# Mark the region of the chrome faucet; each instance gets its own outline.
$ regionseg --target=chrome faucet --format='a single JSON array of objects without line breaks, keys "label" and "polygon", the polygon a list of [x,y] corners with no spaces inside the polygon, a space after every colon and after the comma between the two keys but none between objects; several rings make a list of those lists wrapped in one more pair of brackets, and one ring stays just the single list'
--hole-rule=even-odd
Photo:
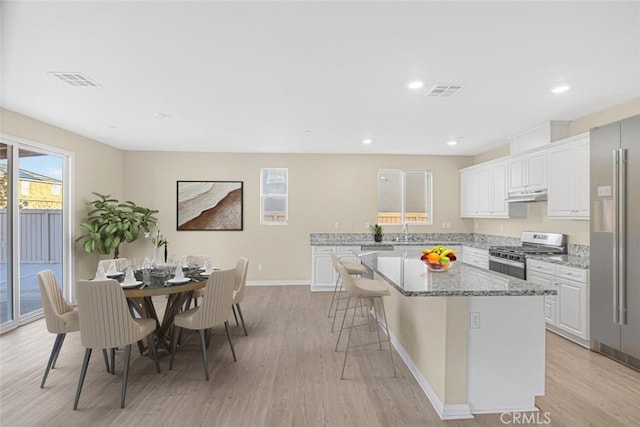
[{"label": "chrome faucet", "polygon": [[404,241],[407,242],[408,242],[408,225],[409,224],[405,223],[403,225],[403,232],[402,230],[404,237]]}]

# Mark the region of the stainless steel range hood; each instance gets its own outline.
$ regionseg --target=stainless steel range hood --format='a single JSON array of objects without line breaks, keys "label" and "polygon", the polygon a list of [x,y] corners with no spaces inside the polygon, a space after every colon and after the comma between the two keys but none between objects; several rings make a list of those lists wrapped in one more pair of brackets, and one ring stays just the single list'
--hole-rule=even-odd
[{"label": "stainless steel range hood", "polygon": [[528,202],[547,201],[547,190],[538,190],[536,191],[532,191],[512,192],[508,193],[508,197],[504,200],[508,203]]}]

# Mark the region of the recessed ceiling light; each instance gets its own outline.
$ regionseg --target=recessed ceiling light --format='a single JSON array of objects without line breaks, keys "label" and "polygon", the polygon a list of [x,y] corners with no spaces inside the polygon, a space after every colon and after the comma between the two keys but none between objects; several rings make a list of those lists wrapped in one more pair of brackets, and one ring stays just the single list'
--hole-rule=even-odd
[{"label": "recessed ceiling light", "polygon": [[370,144],[374,141],[371,139],[365,139],[361,142],[364,144]]},{"label": "recessed ceiling light", "polygon": [[421,81],[412,81],[406,86],[411,89],[418,89],[424,86],[424,83]]},{"label": "recessed ceiling light", "polygon": [[570,86],[566,85],[555,86],[551,91],[552,93],[557,94],[565,92],[569,90],[570,90]]},{"label": "recessed ceiling light", "polygon": [[162,119],[166,119],[170,118],[170,115],[166,113],[158,112],[154,112],[153,115],[155,118]]},{"label": "recessed ceiling light", "polygon": [[457,141],[455,140],[451,140],[446,143],[449,146],[453,146],[457,145]]}]

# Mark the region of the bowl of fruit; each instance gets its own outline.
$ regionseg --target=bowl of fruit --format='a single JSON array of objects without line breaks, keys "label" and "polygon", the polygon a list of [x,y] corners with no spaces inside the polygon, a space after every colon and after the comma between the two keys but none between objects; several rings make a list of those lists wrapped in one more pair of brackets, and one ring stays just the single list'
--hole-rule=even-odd
[{"label": "bowl of fruit", "polygon": [[420,259],[424,262],[428,270],[435,272],[443,272],[448,270],[456,259],[456,252],[441,245],[437,245],[432,248],[423,250],[422,255]]}]

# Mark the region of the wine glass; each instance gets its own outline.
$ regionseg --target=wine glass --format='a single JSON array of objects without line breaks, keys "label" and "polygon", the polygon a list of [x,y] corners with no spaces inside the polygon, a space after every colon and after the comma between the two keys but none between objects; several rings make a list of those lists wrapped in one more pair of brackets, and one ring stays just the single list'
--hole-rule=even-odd
[{"label": "wine glass", "polygon": [[147,257],[145,257],[141,265],[141,269],[143,274],[143,281],[145,285],[151,284],[150,283],[150,276],[153,266],[153,264],[151,260]]}]

